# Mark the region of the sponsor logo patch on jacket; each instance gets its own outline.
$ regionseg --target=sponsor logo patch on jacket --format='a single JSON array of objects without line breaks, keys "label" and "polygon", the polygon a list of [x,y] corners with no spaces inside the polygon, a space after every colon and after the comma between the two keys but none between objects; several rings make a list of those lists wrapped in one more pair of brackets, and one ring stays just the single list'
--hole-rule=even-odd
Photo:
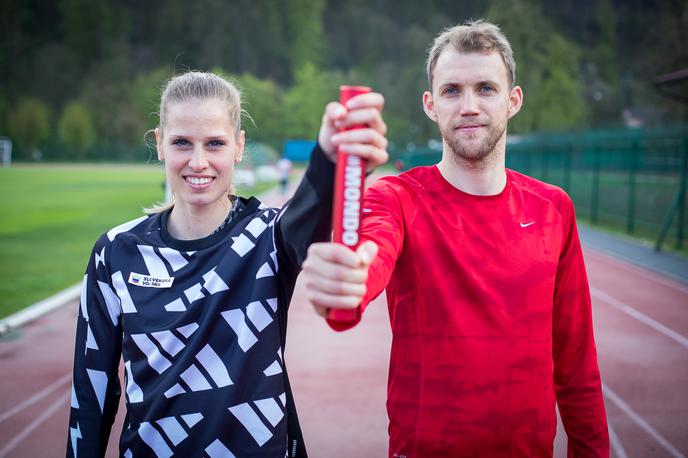
[{"label": "sponsor logo patch on jacket", "polygon": [[173,285],[174,277],[162,277],[162,278],[144,275],[139,273],[131,272],[128,281],[130,284],[143,287],[158,288],[169,288]]}]

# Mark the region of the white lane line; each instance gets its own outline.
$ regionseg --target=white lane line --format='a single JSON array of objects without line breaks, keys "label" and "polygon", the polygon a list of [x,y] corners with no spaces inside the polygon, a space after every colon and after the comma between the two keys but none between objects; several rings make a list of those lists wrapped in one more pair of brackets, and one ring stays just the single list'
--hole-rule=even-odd
[{"label": "white lane line", "polygon": [[688,288],[675,277],[664,278],[662,275],[667,275],[666,273],[648,269],[634,264],[632,261],[605,251],[591,248],[584,255],[592,254],[592,256],[620,267],[630,272],[632,272],[646,279],[659,283],[663,285],[677,290],[688,295]]},{"label": "white lane line", "polygon": [[47,396],[71,380],[71,374],[67,374],[60,378],[32,396],[16,406],[0,415],[0,424],[26,408]]},{"label": "white lane line", "polygon": [[608,429],[610,440],[610,445],[614,455],[617,458],[629,458],[618,436],[612,426],[611,422],[608,421]]},{"label": "white lane line", "polygon": [[4,458],[35,430],[37,428],[51,416],[69,402],[69,398],[65,396],[60,398],[52,404],[22,430],[0,450],[0,458]]},{"label": "white lane line", "polygon": [[688,349],[688,338],[671,329],[630,306],[591,286],[590,290],[593,297],[597,298],[614,307],[652,328],[673,340]]},{"label": "white lane line", "polygon": [[612,390],[603,381],[602,383],[603,394],[610,400],[644,431],[653,438],[668,452],[675,458],[686,458],[686,456],[671,444],[662,436],[645,420],[638,414],[627,404]]}]

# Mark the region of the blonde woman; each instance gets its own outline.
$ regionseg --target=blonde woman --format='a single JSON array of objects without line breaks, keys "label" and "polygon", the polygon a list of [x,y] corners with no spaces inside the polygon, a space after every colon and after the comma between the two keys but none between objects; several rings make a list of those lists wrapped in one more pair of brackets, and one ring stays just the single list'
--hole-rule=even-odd
[{"label": "blonde woman", "polygon": [[[345,106],[333,102],[326,107],[318,141],[303,179],[292,200],[282,209],[265,208],[256,198],[238,198],[231,194],[233,167],[243,157],[245,137],[241,125],[240,93],[230,82],[212,73],[192,72],[174,77],[162,91],[159,126],[155,131],[159,159],[163,162],[174,200],[153,213],[111,229],[96,242],[84,277],[77,328],[73,386],[67,456],[104,456],[121,389],[118,379],[120,354],[124,362],[127,415],[119,443],[121,457],[161,457],[306,456],[283,357],[288,305],[309,244],[329,238],[335,150],[339,147],[367,159],[373,167],[387,161],[385,127],[381,114],[383,96],[373,93],[353,99]],[[338,128],[365,123],[368,128],[336,134]]]}]

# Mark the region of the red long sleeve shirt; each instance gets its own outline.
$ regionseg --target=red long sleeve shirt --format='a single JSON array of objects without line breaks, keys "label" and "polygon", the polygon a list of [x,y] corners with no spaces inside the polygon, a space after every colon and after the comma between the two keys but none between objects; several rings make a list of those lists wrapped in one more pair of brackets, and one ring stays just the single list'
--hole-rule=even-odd
[{"label": "red long sleeve shirt", "polygon": [[506,188],[496,196],[473,196],[454,188],[434,167],[419,167],[397,177],[387,177],[372,185],[366,193],[362,238],[377,242],[380,251],[370,270],[364,306],[386,287],[393,337],[388,387],[390,457],[551,456],[556,428],[555,405],[557,401],[569,440],[569,456],[609,456],[609,441],[593,333],[589,289],[571,201],[561,189],[508,170]]}]

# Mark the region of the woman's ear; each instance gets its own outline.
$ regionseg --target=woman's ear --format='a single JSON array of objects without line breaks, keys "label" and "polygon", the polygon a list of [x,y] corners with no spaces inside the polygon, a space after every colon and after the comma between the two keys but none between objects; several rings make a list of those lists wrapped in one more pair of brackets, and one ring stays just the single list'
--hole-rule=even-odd
[{"label": "woman's ear", "polygon": [[239,134],[239,137],[237,141],[237,150],[235,156],[235,163],[239,163],[242,159],[245,146],[245,131],[241,130]]},{"label": "woman's ear", "polygon": [[156,141],[156,148],[159,162],[160,161],[164,161],[164,155],[162,145],[162,132],[159,127],[154,129],[154,130]]}]

